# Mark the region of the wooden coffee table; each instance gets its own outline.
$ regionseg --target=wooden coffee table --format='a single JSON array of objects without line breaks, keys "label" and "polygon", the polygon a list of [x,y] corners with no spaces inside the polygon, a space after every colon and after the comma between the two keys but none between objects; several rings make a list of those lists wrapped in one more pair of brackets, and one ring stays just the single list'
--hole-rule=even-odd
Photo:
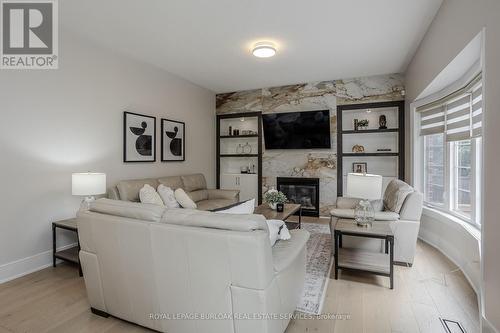
[{"label": "wooden coffee table", "polygon": [[[394,287],[393,279],[394,275],[394,261],[393,257],[394,249],[394,235],[390,226],[391,221],[374,221],[371,227],[359,227],[353,219],[338,219],[334,229],[334,236],[335,250],[334,254],[335,262],[335,279],[338,279],[338,269],[344,269],[355,270],[390,277],[390,290]],[[350,248],[341,248],[343,235],[358,237],[381,239],[385,240],[385,253],[380,253]]]},{"label": "wooden coffee table", "polygon": [[[300,229],[301,225],[302,209],[300,204],[285,204],[283,212],[279,212],[270,208],[267,204],[261,204],[254,209],[254,214],[258,214],[262,215],[267,219],[281,220],[285,222],[288,229]],[[290,221],[286,221],[289,217],[295,214],[297,212],[299,213],[299,217],[298,222]]]}]

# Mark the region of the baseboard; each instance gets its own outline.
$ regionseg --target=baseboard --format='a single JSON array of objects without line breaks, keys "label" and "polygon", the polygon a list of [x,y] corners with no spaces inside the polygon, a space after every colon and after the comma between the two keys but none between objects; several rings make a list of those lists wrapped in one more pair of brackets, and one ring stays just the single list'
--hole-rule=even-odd
[{"label": "baseboard", "polygon": [[[4,283],[23,276],[48,267],[52,266],[52,249],[38,254],[1,265],[0,266],[0,284]],[[77,245],[77,243],[73,243],[57,248],[58,251],[67,249],[73,247]]]}]

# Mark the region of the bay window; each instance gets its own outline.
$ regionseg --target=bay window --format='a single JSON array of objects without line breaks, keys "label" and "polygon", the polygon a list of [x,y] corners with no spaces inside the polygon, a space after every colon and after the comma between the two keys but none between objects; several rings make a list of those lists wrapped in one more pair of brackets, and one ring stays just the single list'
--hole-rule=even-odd
[{"label": "bay window", "polygon": [[465,87],[441,100],[420,107],[416,109],[420,116],[420,132],[423,152],[422,173],[424,199],[425,205],[444,211],[462,219],[476,226],[480,226],[481,188],[481,178],[482,144],[481,140],[482,118],[482,92],[481,79],[479,75]]}]

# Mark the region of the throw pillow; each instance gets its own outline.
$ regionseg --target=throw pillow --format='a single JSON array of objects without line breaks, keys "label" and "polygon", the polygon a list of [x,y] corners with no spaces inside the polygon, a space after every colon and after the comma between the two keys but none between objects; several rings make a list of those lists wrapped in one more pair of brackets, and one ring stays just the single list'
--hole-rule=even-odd
[{"label": "throw pillow", "polygon": [[291,235],[287,227],[285,222],[281,220],[266,220],[268,227],[272,224],[278,227],[279,230],[278,235],[278,239],[283,240],[289,240],[291,237]]},{"label": "throw pillow", "polygon": [[251,199],[251,200],[246,201],[237,205],[235,205],[229,208],[215,211],[218,213],[233,214],[252,214],[254,213],[255,203],[255,199]]},{"label": "throw pillow", "polygon": [[160,184],[157,189],[157,191],[161,198],[164,204],[167,208],[179,208],[180,206],[175,197],[174,192],[171,188],[166,186],[162,184]]},{"label": "throw pillow", "polygon": [[197,207],[196,203],[192,200],[182,188],[179,188],[175,190],[174,194],[177,201],[183,208],[196,209]]},{"label": "throw pillow", "polygon": [[139,194],[140,202],[142,203],[159,205],[164,206],[164,204],[160,196],[157,192],[151,185],[147,184],[146,184],[140,189]]},{"label": "throw pillow", "polygon": [[266,220],[267,223],[269,231],[269,236],[271,248],[275,244],[279,237],[279,234],[280,228],[277,224],[272,222],[272,220]]},{"label": "throw pillow", "polygon": [[414,191],[412,187],[404,182],[397,179],[393,179],[388,185],[384,193],[384,197],[383,199],[385,211],[386,210],[392,211],[399,214],[405,199],[408,195]]}]

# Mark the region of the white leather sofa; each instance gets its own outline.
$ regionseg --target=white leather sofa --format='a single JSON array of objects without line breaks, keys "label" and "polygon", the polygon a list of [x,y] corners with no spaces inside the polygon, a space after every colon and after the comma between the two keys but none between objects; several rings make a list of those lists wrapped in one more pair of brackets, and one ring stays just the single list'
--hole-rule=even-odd
[{"label": "white leather sofa", "polygon": [[[292,238],[287,241],[279,241],[271,248],[265,218],[260,215],[244,215],[220,214],[196,210],[178,209],[167,210],[160,206],[105,199],[100,199],[90,204],[90,211],[80,211],[77,219],[81,249],[80,256],[88,298],[93,312],[104,316],[111,315],[161,332],[178,333],[279,333],[284,332],[299,300],[305,277],[307,230],[291,230]],[[258,315],[278,315],[278,319],[265,318]]]},{"label": "white leather sofa", "polygon": [[197,205],[197,209],[202,210],[211,210],[226,207],[232,204],[239,202],[239,190],[207,189],[207,185],[206,180],[203,174],[189,174],[191,175],[168,176],[156,178],[125,180],[120,181],[116,186],[109,189],[108,194],[109,199],[139,202],[139,190],[146,184],[150,185],[156,189],[161,184],[169,187],[175,190],[182,187],[186,192]]},{"label": "white leather sofa", "polygon": [[[385,209],[381,211],[375,211],[375,224],[379,221],[391,221],[391,228],[394,234],[395,241],[394,248],[394,262],[401,265],[412,265],[414,261],[416,246],[420,224],[423,204],[423,196],[421,192],[416,191],[407,184],[399,180],[393,180],[388,186],[384,195],[384,199],[380,204],[386,207],[388,202],[386,201],[397,201],[400,194],[398,190],[402,188],[410,192],[402,199],[402,204],[398,212],[392,211]],[[333,231],[338,219],[354,219],[354,210],[360,199],[343,197],[337,197],[336,206],[331,212],[331,217],[330,228],[333,236]],[[384,242],[380,240],[367,238],[344,236],[342,239],[342,246],[380,252],[384,251]],[[332,237],[332,252],[334,248]]]}]

